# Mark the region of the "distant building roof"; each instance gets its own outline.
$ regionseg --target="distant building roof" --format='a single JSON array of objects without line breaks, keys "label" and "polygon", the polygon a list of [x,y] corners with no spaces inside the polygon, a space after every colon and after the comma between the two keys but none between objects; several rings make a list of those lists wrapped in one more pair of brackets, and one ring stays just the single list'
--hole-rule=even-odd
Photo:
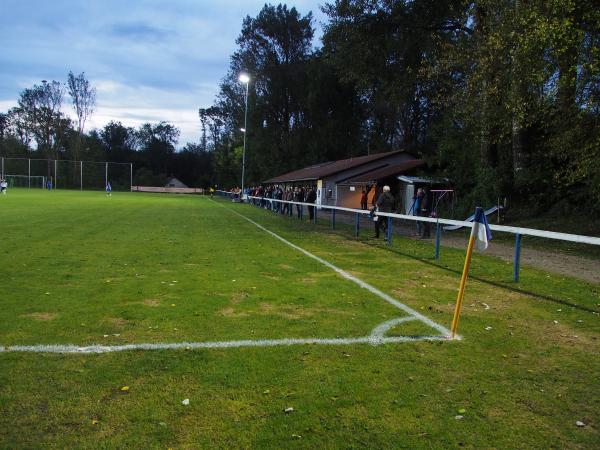
[{"label": "distant building roof", "polygon": [[374,161],[394,155],[402,153],[402,149],[397,151],[387,152],[335,161],[327,162],[311,166],[283,174],[272,178],[265,181],[265,183],[279,183],[305,181],[312,181],[324,178],[349,169]]},{"label": "distant building roof", "polygon": [[398,175],[411,169],[422,166],[426,163],[420,159],[416,159],[396,164],[391,164],[384,167],[375,169],[359,175],[355,176],[343,181],[342,183],[358,183],[373,182],[385,178]]},{"label": "distant building roof", "polygon": [[186,185],[178,179],[174,177],[171,177],[168,181],[165,187],[178,188],[188,188],[188,186]]}]

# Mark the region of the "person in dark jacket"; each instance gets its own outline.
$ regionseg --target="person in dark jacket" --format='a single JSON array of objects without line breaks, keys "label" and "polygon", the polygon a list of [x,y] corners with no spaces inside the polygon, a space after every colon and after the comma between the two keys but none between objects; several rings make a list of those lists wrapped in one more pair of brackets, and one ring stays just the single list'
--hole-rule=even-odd
[{"label": "person in dark jacket", "polygon": [[[431,213],[431,201],[430,194],[429,190],[425,188],[423,191],[423,197],[420,204],[420,216],[425,217],[430,217]],[[422,233],[421,238],[425,239],[426,238],[430,238],[430,234],[431,224],[430,222],[422,222]]]},{"label": "person in dark jacket", "polygon": [[364,189],[363,188],[361,195],[360,202],[360,206],[362,210],[367,210],[368,203],[368,199],[366,190]]},{"label": "person in dark jacket", "polygon": [[[300,188],[295,186],[293,200],[296,202],[302,202],[304,201],[304,197]],[[301,218],[302,205],[296,205],[296,210],[298,219],[299,218]]]},{"label": "person in dark jacket", "polygon": [[[386,185],[383,189],[376,202],[377,211],[382,212],[393,212],[395,200],[393,196],[390,191],[390,187]],[[387,217],[377,217],[377,220],[375,220],[375,237],[379,239],[380,233],[380,229],[383,227],[385,233],[386,226],[385,222],[387,221]]]},{"label": "person in dark jacket", "polygon": [[[315,191],[314,187],[310,187],[310,188],[306,196],[306,203],[309,203],[314,204],[317,198],[316,189]],[[315,207],[313,206],[308,206],[309,214],[309,218],[311,221],[314,219]]]}]

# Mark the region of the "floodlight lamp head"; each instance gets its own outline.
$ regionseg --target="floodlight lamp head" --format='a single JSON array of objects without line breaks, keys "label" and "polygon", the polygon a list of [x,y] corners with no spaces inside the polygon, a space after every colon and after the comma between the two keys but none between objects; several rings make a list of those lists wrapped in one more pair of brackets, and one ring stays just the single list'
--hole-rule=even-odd
[{"label": "floodlight lamp head", "polygon": [[249,75],[245,73],[241,73],[239,76],[239,81],[246,84],[249,83],[250,79]]},{"label": "floodlight lamp head", "polygon": [[246,129],[244,128],[240,128],[240,131],[244,133],[246,132]]}]

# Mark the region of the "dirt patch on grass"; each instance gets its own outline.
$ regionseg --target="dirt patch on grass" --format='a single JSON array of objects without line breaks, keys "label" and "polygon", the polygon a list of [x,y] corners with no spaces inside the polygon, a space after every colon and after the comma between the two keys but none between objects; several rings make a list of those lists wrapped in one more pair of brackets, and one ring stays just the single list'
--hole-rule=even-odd
[{"label": "dirt patch on grass", "polygon": [[58,315],[59,314],[47,312],[34,312],[36,313],[32,313],[24,315],[24,317],[28,317],[38,321],[50,321],[55,319]]},{"label": "dirt patch on grass", "polygon": [[146,299],[141,302],[141,303],[146,306],[152,307],[156,307],[160,306],[160,301],[156,299]]},{"label": "dirt patch on grass", "polygon": [[247,317],[249,313],[243,312],[236,312],[233,307],[229,307],[219,310],[218,312],[221,316],[228,317]]},{"label": "dirt patch on grass", "polygon": [[279,267],[286,270],[294,270],[294,268],[293,267],[286,264],[280,264]]},{"label": "dirt patch on grass", "polygon": [[260,303],[259,306],[261,313],[267,315],[275,315],[287,319],[291,320],[295,320],[303,318],[312,316],[313,312],[309,310],[306,310],[299,306],[285,305],[275,305],[268,303]]},{"label": "dirt patch on grass", "polygon": [[300,305],[280,305],[269,303],[263,303],[265,302],[259,304],[260,314],[265,315],[272,315],[281,317],[290,320],[295,320],[312,317],[316,315],[329,314],[333,314],[341,316],[348,316],[353,315],[351,311],[340,310],[332,308],[307,307]]},{"label": "dirt patch on grass", "polygon": [[280,277],[272,273],[266,272],[262,272],[259,274],[266,278],[273,280],[280,280]]},{"label": "dirt patch on grass", "polygon": [[244,299],[248,298],[249,296],[248,292],[242,291],[240,292],[236,292],[232,294],[230,298],[230,302],[234,305],[241,303]]},{"label": "dirt patch on grass", "polygon": [[310,277],[307,277],[299,279],[300,282],[303,283],[309,284],[313,284],[317,283],[318,280],[315,278]]},{"label": "dirt patch on grass", "polygon": [[119,328],[123,328],[127,323],[127,320],[123,318],[115,317],[108,317],[110,318],[105,318],[104,321],[109,324]]}]

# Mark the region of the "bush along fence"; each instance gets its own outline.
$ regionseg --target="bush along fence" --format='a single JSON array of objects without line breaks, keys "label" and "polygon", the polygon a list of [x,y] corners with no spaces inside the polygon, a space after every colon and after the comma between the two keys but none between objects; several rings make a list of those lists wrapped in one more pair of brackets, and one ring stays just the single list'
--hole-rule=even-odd
[{"label": "bush along fence", "polygon": [[[281,200],[264,197],[245,196],[244,198],[249,204],[261,207],[265,207],[276,212],[282,213],[284,204],[297,205],[297,216],[302,220],[305,215],[305,209],[313,208],[312,223],[316,224],[319,210],[330,210],[330,222],[332,230],[336,228],[336,212],[342,212],[354,215],[354,232],[356,237],[360,237],[360,216],[372,216],[371,211],[326,205],[320,205],[309,203]],[[534,229],[490,224],[489,226],[492,231],[514,234],[515,238],[513,265],[513,278],[514,282],[519,282],[521,248],[523,236],[532,236],[568,242],[600,246],[600,238],[596,237],[556,232]],[[388,245],[392,246],[393,230],[393,219],[435,224],[435,259],[439,259],[443,227],[448,226],[455,228],[473,228],[473,222],[439,218],[408,215],[392,213],[377,212],[378,220],[387,220],[387,226],[385,239]],[[227,191],[216,191],[218,195],[240,202],[239,194],[235,194]],[[293,216],[293,208],[286,208],[286,215]]]}]

